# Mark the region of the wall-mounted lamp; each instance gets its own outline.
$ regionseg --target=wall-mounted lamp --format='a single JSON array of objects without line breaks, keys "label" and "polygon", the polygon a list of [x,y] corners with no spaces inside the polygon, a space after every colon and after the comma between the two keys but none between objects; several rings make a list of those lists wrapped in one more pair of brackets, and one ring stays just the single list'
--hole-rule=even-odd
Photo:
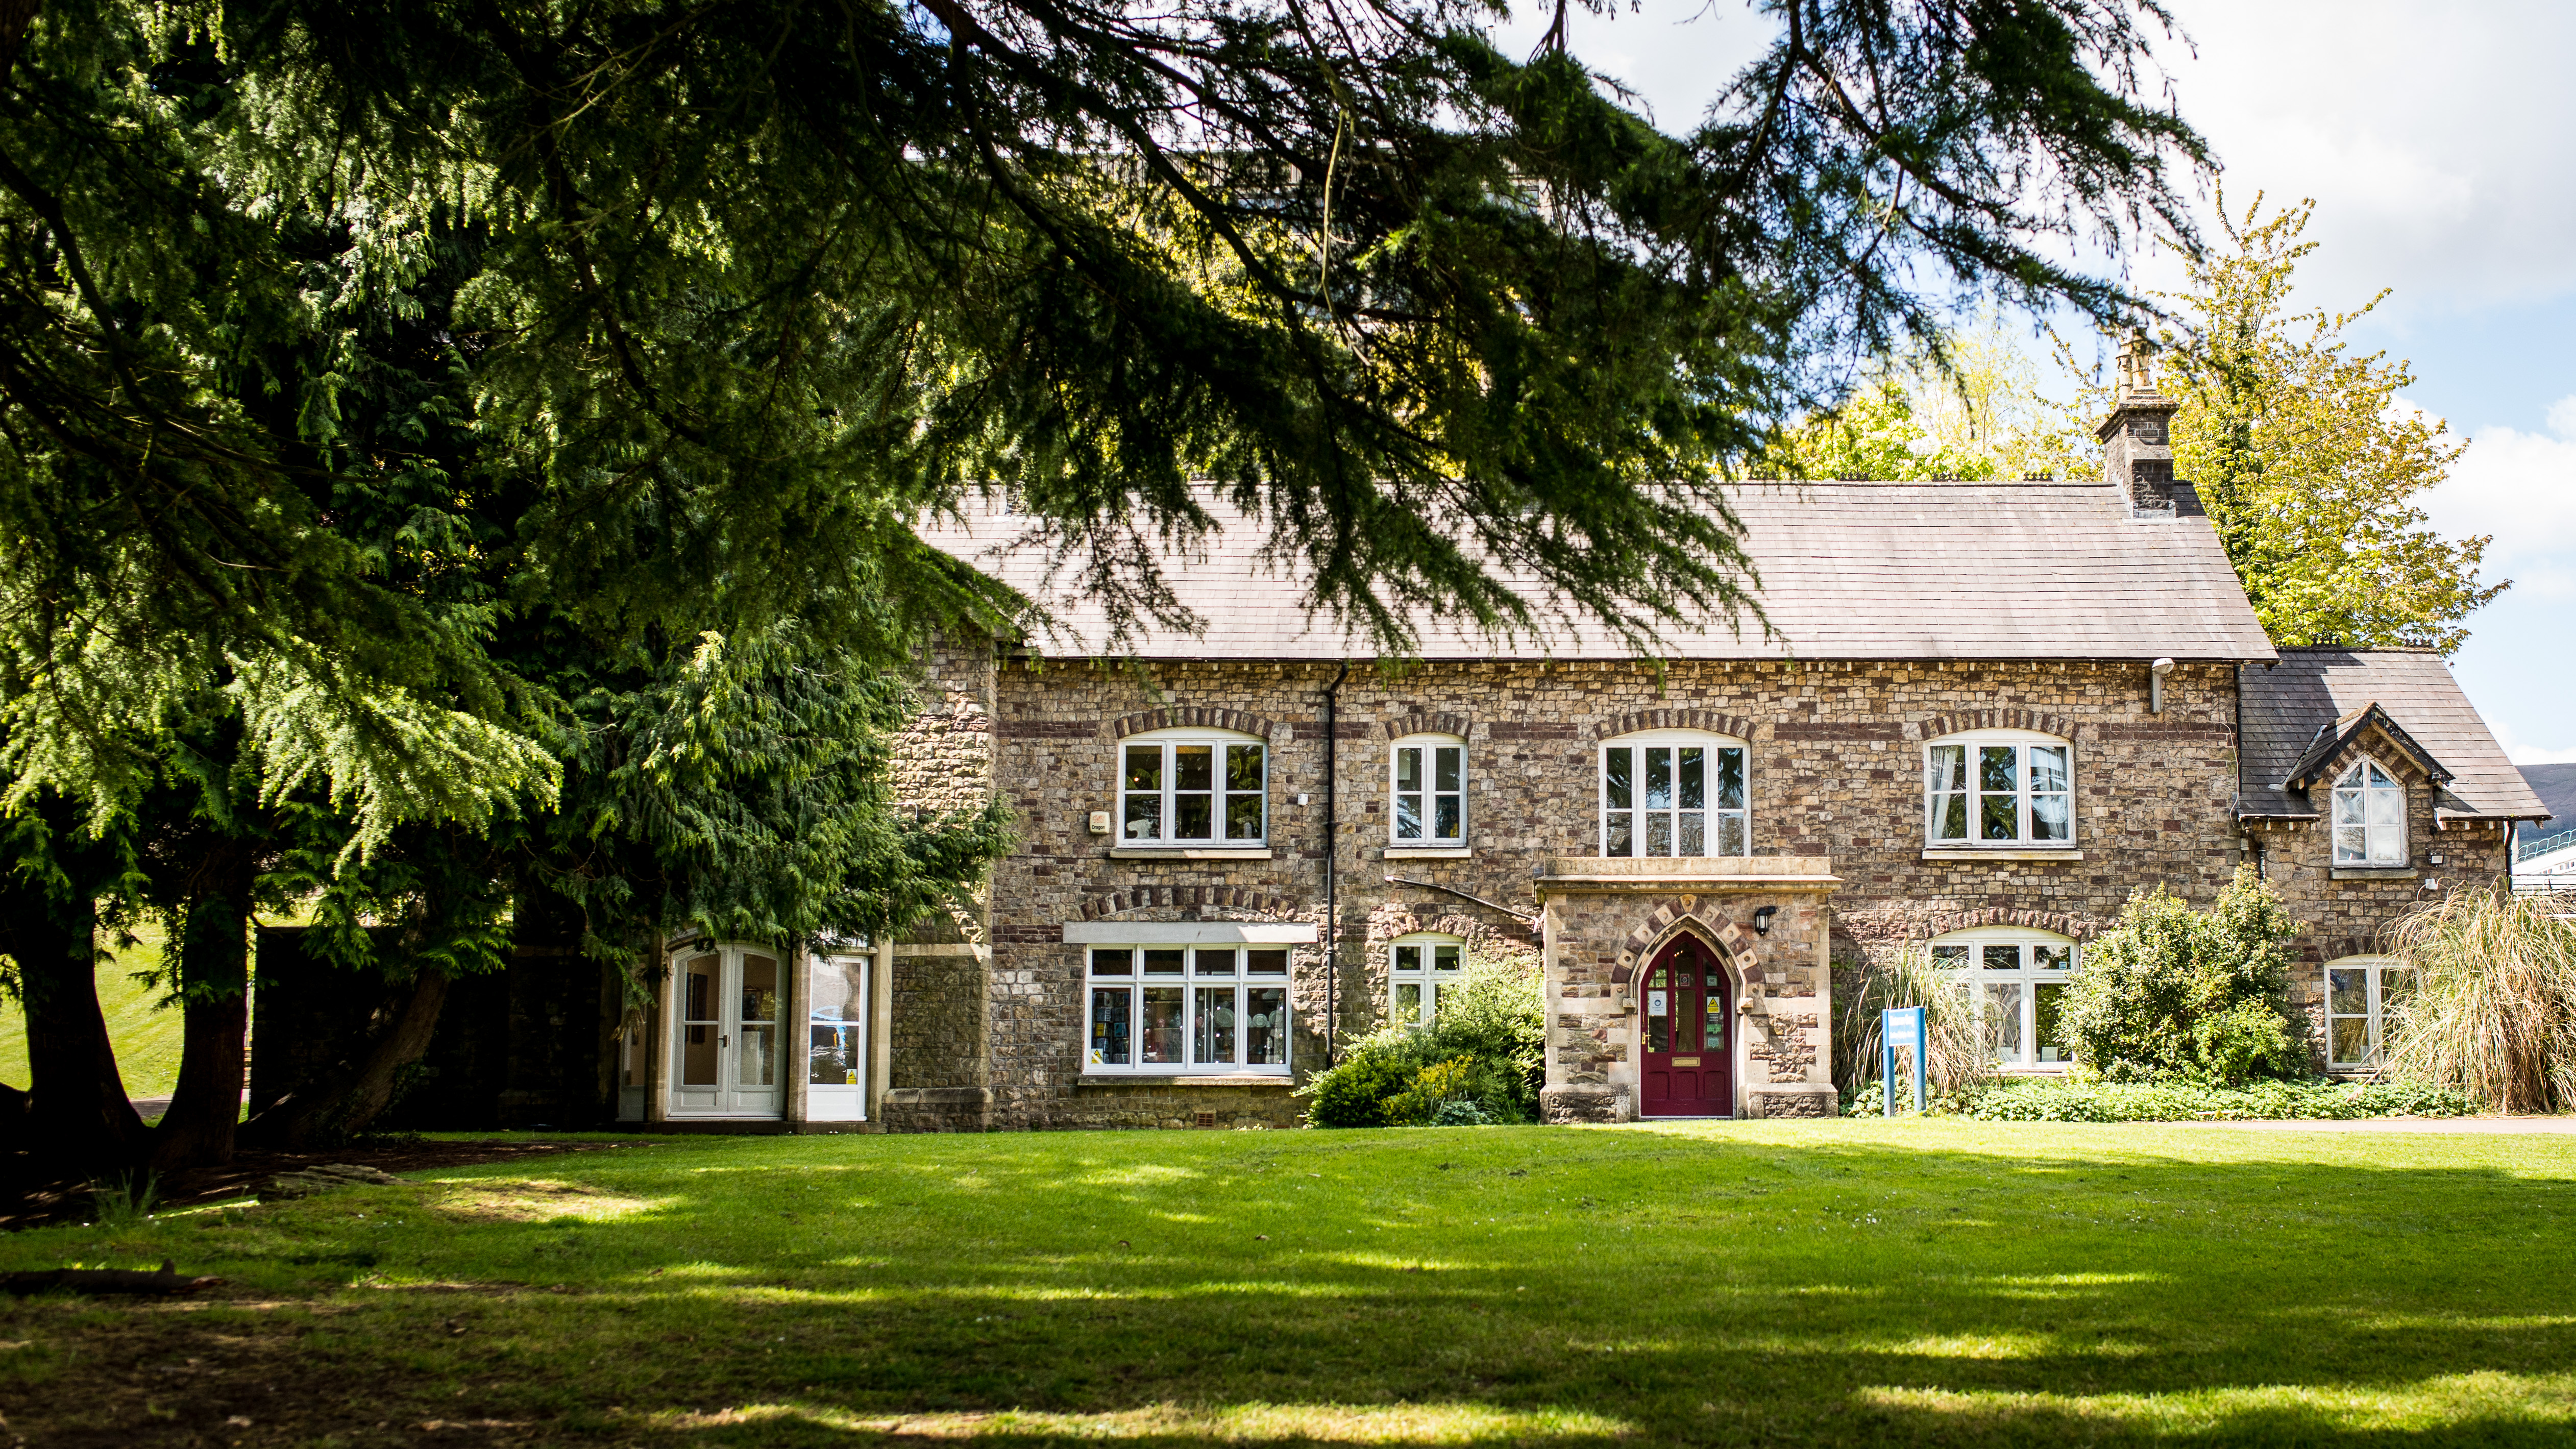
[{"label": "wall-mounted lamp", "polygon": [[2161,714],[2164,709],[2164,678],[2175,666],[2176,661],[2168,656],[2154,660],[2150,667],[2150,712]]},{"label": "wall-mounted lamp", "polygon": [[1766,906],[1758,908],[1753,914],[1754,929],[1757,936],[1767,936],[1771,919],[1779,910],[1777,906]]}]

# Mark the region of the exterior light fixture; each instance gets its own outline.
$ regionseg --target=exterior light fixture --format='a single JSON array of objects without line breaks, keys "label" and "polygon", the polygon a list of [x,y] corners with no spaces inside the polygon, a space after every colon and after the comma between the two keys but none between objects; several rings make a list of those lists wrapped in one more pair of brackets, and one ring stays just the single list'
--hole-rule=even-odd
[{"label": "exterior light fixture", "polygon": [[1767,936],[1771,918],[1780,909],[1775,906],[1765,906],[1757,909],[1753,914],[1754,929],[1757,936]]}]

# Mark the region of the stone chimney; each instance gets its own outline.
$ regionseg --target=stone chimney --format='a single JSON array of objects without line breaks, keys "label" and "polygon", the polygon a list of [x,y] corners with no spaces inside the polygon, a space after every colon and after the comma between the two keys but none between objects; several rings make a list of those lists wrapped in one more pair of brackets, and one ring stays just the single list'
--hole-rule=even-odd
[{"label": "stone chimney", "polygon": [[2155,389],[2151,347],[2142,330],[2133,328],[2120,349],[2112,410],[2096,429],[2096,438],[2104,444],[2105,480],[2128,500],[2135,517],[2171,517],[2176,514],[2177,498],[2169,425],[2180,404]]}]

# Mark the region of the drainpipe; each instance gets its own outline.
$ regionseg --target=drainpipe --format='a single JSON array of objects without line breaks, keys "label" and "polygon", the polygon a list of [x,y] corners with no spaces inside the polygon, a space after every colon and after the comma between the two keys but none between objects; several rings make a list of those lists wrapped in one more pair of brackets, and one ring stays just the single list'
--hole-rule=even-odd
[{"label": "drainpipe", "polygon": [[1349,661],[1344,659],[1332,684],[1325,690],[1324,711],[1325,749],[1325,775],[1324,850],[1327,908],[1324,936],[1327,977],[1326,1065],[1331,1067],[1336,1061],[1338,958],[1337,865],[1337,728],[1338,692],[1348,677]]}]

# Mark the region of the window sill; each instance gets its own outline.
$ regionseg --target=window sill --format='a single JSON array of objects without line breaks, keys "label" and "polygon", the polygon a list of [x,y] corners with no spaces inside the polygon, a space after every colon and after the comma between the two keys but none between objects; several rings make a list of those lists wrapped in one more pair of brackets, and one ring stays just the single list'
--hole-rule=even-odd
[{"label": "window sill", "polygon": [[1389,845],[1384,849],[1383,858],[1391,860],[1414,859],[1467,859],[1472,857],[1472,849],[1464,846],[1435,846]]},{"label": "window sill", "polygon": [[2334,880],[2394,880],[2419,878],[2420,871],[2414,866],[2396,867],[2330,867],[2330,878]]},{"label": "window sill", "polygon": [[2080,861],[2084,858],[2082,850],[2070,847],[1972,848],[1926,846],[1921,854],[1924,861],[1946,860],[2002,862],[2007,861]]},{"label": "window sill", "polygon": [[1267,846],[1224,847],[1116,846],[1109,849],[1108,856],[1113,859],[1150,860],[1189,860],[1212,861],[1269,860],[1273,858],[1272,852]]},{"label": "window sill", "polygon": [[1077,1078],[1077,1088],[1113,1086],[1178,1087],[1222,1087],[1273,1086],[1285,1088],[1294,1085],[1289,1073],[1141,1073],[1085,1072]]}]

